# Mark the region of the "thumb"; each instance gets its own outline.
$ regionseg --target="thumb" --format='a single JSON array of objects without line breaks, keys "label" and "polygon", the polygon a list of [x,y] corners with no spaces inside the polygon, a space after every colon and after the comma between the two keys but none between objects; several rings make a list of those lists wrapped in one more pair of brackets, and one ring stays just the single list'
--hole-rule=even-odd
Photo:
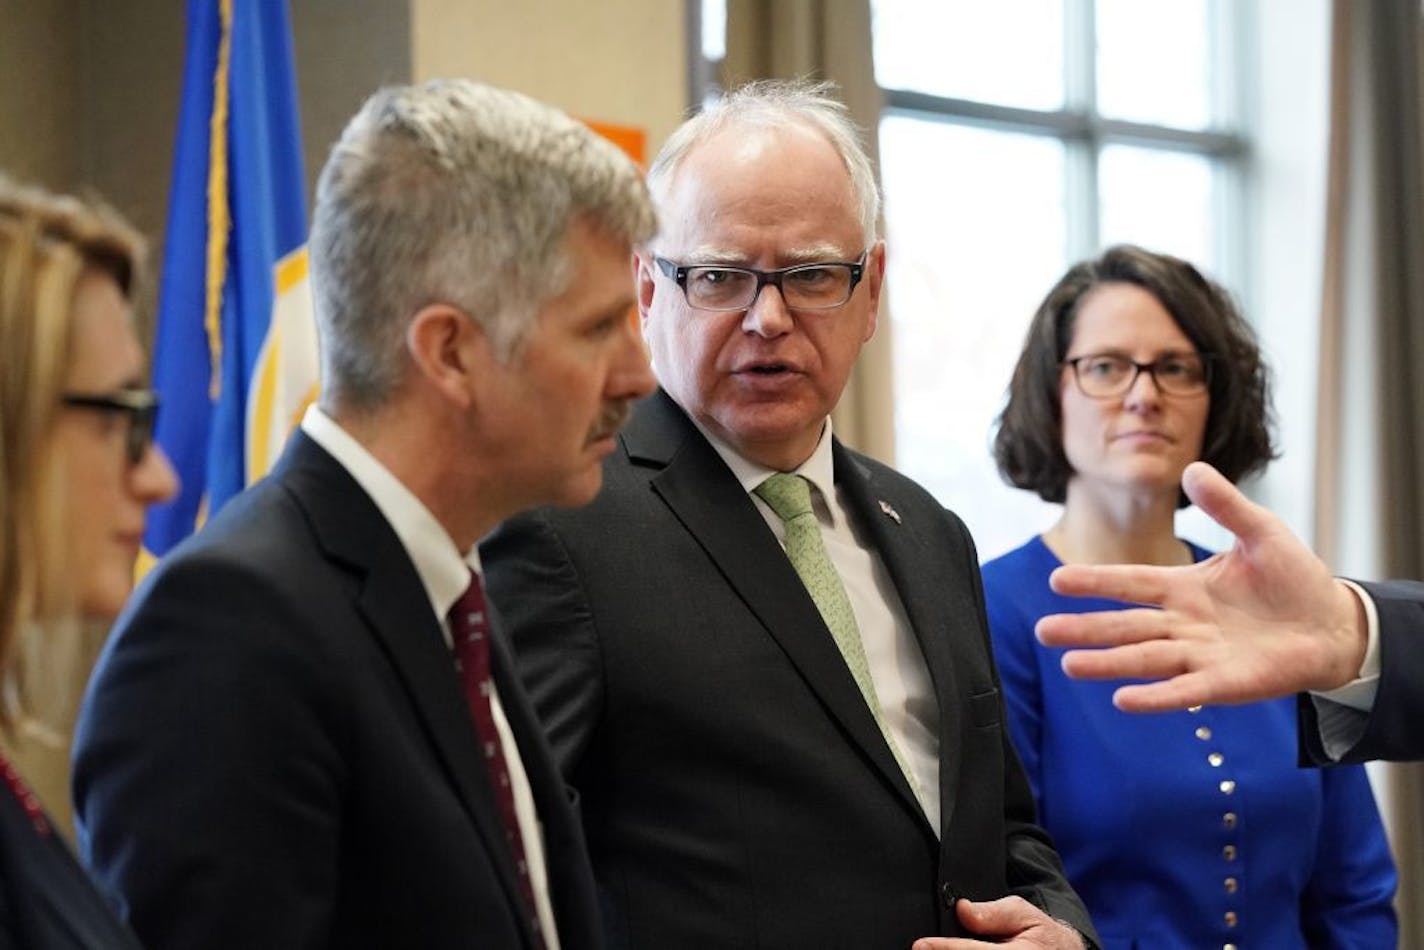
[{"label": "thumb", "polygon": [[1182,487],[1188,498],[1214,521],[1243,541],[1248,542],[1262,535],[1270,522],[1270,516],[1264,509],[1252,502],[1227,479],[1208,463],[1197,461],[1187,466],[1182,475]]},{"label": "thumb", "polygon": [[959,900],[956,909],[960,923],[972,932],[980,934],[998,934],[1016,932],[1023,924],[1022,918],[1023,906],[1019,902],[1010,897],[989,901],[977,902],[966,899]]}]

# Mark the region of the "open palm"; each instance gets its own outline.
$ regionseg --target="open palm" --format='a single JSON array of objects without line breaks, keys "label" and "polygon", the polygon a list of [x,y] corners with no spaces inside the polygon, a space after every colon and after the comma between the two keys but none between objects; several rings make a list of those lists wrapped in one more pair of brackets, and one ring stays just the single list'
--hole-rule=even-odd
[{"label": "open palm", "polygon": [[1350,589],[1333,578],[1325,564],[1274,515],[1251,502],[1212,467],[1198,461],[1184,471],[1182,487],[1196,505],[1237,537],[1232,549],[1191,566],[1071,565],[1057,569],[1050,580],[1054,589],[1065,595],[1102,597],[1148,605],[1144,608],[1043,617],[1036,630],[1044,645],[1075,647],[1062,660],[1070,676],[1092,679],[1129,678],[1159,681],[1122,687],[1113,695],[1117,707],[1134,712],[1162,711],[1206,704],[1242,703],[1309,690],[1328,690],[1354,679],[1364,652],[1364,610]]}]

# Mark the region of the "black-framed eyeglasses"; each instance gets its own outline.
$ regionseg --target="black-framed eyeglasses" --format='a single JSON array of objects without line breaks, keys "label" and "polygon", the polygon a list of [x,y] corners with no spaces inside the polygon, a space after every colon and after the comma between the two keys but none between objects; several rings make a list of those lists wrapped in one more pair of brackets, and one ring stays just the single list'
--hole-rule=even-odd
[{"label": "black-framed eyeglasses", "polygon": [[1109,398],[1123,395],[1131,390],[1141,372],[1148,372],[1160,393],[1177,396],[1199,395],[1208,391],[1211,379],[1212,357],[1208,354],[1178,353],[1165,355],[1150,363],[1139,363],[1119,354],[1092,354],[1064,360],[1062,365],[1072,367],[1075,380],[1081,392],[1092,398]]},{"label": "black-framed eyeglasses", "polygon": [[868,249],[854,262],[815,262],[767,271],[719,264],[683,265],[655,255],[654,260],[662,272],[677,283],[691,308],[710,311],[738,311],[750,309],[766,284],[776,287],[788,308],[799,310],[830,310],[845,304],[862,278]]},{"label": "black-framed eyeglasses", "polygon": [[107,393],[66,393],[61,396],[61,401],[65,406],[106,412],[121,413],[127,416],[127,428],[125,436],[125,457],[129,465],[136,466],[141,463],[153,439],[155,423],[159,407],[159,395],[153,389],[120,389]]}]

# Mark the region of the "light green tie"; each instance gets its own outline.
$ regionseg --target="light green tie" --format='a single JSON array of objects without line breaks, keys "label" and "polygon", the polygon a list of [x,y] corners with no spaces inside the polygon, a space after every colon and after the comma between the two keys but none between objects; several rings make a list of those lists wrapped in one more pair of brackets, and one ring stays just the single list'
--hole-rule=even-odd
[{"label": "light green tie", "polygon": [[802,476],[786,473],[775,473],[754,489],[755,493],[764,500],[785,524],[785,551],[792,565],[808,590],[890,748],[916,795],[920,794],[918,784],[885,724],[856,620],[843,583],[824,546],[819,523],[813,509],[809,482]]}]

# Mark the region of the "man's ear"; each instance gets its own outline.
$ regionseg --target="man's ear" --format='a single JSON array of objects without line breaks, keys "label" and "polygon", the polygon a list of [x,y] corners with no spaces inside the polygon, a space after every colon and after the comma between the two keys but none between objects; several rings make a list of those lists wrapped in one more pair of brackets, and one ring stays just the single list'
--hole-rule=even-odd
[{"label": "man's ear", "polygon": [[870,299],[870,308],[866,334],[864,340],[869,341],[877,330],[886,259],[886,246],[884,240],[879,240],[871,247],[866,259],[864,279]]},{"label": "man's ear", "polygon": [[408,326],[405,342],[417,375],[453,404],[463,409],[472,405],[479,380],[489,375],[489,365],[495,361],[495,347],[481,324],[459,309],[447,304],[439,303],[426,306],[416,313]]},{"label": "man's ear", "polygon": [[656,288],[655,277],[652,269],[656,267],[651,251],[643,250],[634,253],[632,260],[633,274],[636,290],[637,306],[641,321],[646,325]]}]

